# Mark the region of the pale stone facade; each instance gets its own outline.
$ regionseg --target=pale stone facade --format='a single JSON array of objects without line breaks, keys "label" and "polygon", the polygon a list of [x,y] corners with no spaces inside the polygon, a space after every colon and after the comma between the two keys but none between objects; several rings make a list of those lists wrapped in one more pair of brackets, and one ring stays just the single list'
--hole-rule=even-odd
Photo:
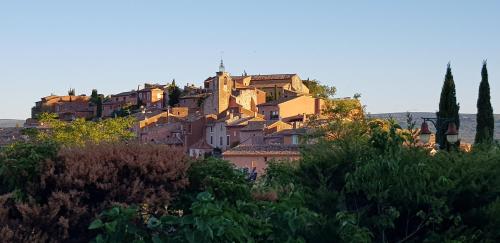
[{"label": "pale stone facade", "polygon": [[324,102],[320,99],[305,95],[300,96],[285,98],[273,101],[258,105],[258,109],[260,114],[264,115],[266,120],[274,120],[283,119],[299,115],[304,115],[315,114],[319,115],[324,107]]}]

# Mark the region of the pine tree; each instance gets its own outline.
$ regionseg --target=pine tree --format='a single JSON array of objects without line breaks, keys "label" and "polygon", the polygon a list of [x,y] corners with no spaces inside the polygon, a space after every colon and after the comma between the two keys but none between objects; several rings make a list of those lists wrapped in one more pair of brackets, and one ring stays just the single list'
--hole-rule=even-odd
[{"label": "pine tree", "polygon": [[439,110],[436,115],[437,115],[438,119],[437,125],[440,131],[436,133],[436,141],[440,146],[441,149],[446,149],[450,147],[446,139],[446,133],[448,126],[449,121],[443,121],[443,119],[448,119],[452,118],[455,124],[458,130],[460,125],[459,114],[459,105],[456,100],[456,91],[450,63],[448,63],[445,77],[444,82],[441,93],[439,105]]},{"label": "pine tree", "polygon": [[487,144],[493,142],[494,122],[493,111],[490,99],[490,88],[488,79],[487,64],[486,60],[483,61],[483,65],[481,73],[482,78],[480,83],[477,104],[477,113],[476,117],[477,123],[476,129],[475,144]]}]

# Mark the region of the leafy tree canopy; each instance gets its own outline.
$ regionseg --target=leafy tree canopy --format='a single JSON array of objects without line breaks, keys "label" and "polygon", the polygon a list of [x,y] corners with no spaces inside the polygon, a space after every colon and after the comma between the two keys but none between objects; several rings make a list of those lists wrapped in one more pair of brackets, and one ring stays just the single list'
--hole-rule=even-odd
[{"label": "leafy tree canopy", "polygon": [[332,86],[322,85],[319,81],[315,79],[311,80],[307,79],[309,80],[303,80],[304,85],[305,85],[309,88],[309,93],[313,95],[314,97],[328,99],[326,98],[331,98],[335,95],[337,90],[336,87]]}]

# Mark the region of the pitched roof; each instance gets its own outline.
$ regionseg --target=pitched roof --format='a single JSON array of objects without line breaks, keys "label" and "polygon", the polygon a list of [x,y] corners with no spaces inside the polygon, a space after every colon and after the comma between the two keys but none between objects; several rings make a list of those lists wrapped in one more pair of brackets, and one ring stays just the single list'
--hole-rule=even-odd
[{"label": "pitched roof", "polygon": [[251,76],[231,76],[231,80],[232,79],[237,82],[241,81],[246,78]]},{"label": "pitched roof", "polygon": [[301,148],[297,145],[270,144],[262,145],[253,145],[241,144],[223,153],[224,156],[231,156],[246,155],[251,156],[274,155],[284,155],[289,156],[294,155],[298,156],[300,153],[299,149]]},{"label": "pitched roof", "polygon": [[259,117],[244,117],[237,120],[229,122],[226,126],[243,126],[248,124],[250,120],[251,121],[263,121],[265,120]]},{"label": "pitched roof", "polygon": [[289,85],[289,82],[273,81],[263,81],[253,82],[253,80],[250,84],[250,86],[258,88],[271,88],[278,87],[280,88]]},{"label": "pitched roof", "polygon": [[135,95],[138,93],[135,91],[129,91],[127,92],[123,92],[116,94],[110,96],[124,96]]},{"label": "pitched roof", "polygon": [[133,113],[131,116],[135,117],[137,120],[143,120],[147,117],[150,118],[152,117],[160,114],[163,113],[167,114],[167,112],[162,110],[163,109],[158,109],[154,110],[150,109],[152,110],[147,111],[144,113],[141,112]]},{"label": "pitched roof", "polygon": [[267,127],[272,125],[277,122],[280,122],[277,120],[264,120],[262,121],[251,121],[247,123],[249,124],[240,130],[243,131],[254,131],[263,130]]},{"label": "pitched roof", "polygon": [[251,81],[260,81],[277,80],[288,80],[297,74],[270,74],[268,75],[248,75],[251,76]]},{"label": "pitched roof", "polygon": [[277,136],[296,135],[303,135],[307,133],[308,129],[304,128],[298,128],[296,129],[286,129],[267,135],[268,136],[272,137]]},{"label": "pitched roof", "polygon": [[259,106],[272,106],[287,102],[288,101],[289,101],[298,97],[300,96],[295,96],[293,97],[286,97],[271,101],[264,103],[256,105]]},{"label": "pitched roof", "polygon": [[204,138],[201,139],[197,142],[189,147],[192,149],[213,149],[213,147],[208,144]]}]

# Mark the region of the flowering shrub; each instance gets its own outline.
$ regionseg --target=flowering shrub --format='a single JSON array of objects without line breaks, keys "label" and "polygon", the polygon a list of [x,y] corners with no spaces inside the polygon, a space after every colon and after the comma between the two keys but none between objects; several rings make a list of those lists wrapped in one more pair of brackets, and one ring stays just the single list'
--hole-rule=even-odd
[{"label": "flowering shrub", "polygon": [[24,202],[17,200],[11,192],[0,196],[0,223],[3,227],[0,231],[0,239],[7,241],[33,242],[87,241],[94,237],[87,229],[90,223],[100,212],[113,205],[142,205],[141,210],[148,213],[155,213],[162,212],[176,194],[187,185],[186,173],[188,166],[188,162],[183,152],[163,145],[121,144],[111,144],[89,145],[82,147],[65,147],[60,150],[55,158],[49,158],[42,166],[38,180],[27,182],[26,189],[27,198]]}]

